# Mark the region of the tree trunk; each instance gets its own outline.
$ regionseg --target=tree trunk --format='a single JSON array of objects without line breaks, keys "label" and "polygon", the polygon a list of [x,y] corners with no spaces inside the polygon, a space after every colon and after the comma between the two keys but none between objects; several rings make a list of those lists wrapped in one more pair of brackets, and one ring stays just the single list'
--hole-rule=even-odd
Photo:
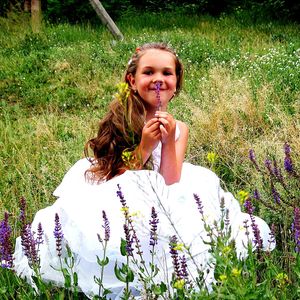
[{"label": "tree trunk", "polygon": [[95,10],[97,14],[101,20],[104,25],[108,27],[109,30],[115,38],[122,40],[123,40],[124,36],[123,35],[110,17],[103,6],[99,0],[89,0],[90,2],[90,3]]},{"label": "tree trunk", "polygon": [[26,12],[30,12],[31,10],[31,5],[30,0],[25,0],[24,3],[24,11]]},{"label": "tree trunk", "polygon": [[32,31],[35,33],[40,32],[42,20],[41,4],[41,0],[31,0],[31,19]]}]

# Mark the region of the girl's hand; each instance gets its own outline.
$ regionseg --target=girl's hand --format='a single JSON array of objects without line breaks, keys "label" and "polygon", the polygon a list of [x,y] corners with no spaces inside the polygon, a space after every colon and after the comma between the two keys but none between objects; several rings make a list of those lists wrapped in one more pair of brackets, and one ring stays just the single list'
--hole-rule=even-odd
[{"label": "girl's hand", "polygon": [[139,146],[139,150],[142,156],[143,162],[144,163],[146,162],[153,151],[157,146],[159,142],[161,139],[161,135],[160,124],[161,124],[158,120],[158,118],[151,118],[145,125],[142,132],[142,136],[141,141]]},{"label": "girl's hand", "polygon": [[173,116],[167,112],[161,111],[157,111],[155,115],[160,123],[160,126],[159,126],[161,134],[161,140],[163,144],[168,142],[170,141],[174,142],[175,141],[176,123],[176,122]]}]

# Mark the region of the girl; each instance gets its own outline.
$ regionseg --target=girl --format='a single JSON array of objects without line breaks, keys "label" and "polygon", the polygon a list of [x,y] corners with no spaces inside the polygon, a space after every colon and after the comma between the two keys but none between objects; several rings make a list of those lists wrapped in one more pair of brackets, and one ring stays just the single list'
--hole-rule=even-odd
[{"label": "girl", "polygon": [[[131,257],[137,255],[131,247],[133,242],[139,245],[137,251],[143,253],[144,267],[152,261],[160,270],[153,282],[171,282],[172,257],[169,253],[170,237],[184,246],[183,250],[187,259],[187,269],[194,280],[205,269],[205,284],[209,287],[214,280],[212,257],[210,253],[210,246],[206,243],[207,235],[205,224],[213,228],[226,215],[227,225],[230,221],[230,239],[234,240],[237,253],[242,257],[248,252],[246,246],[249,241],[255,246],[270,250],[275,246],[268,243],[270,229],[262,219],[241,212],[240,206],[230,193],[226,192],[221,188],[218,177],[208,169],[183,162],[188,138],[188,129],[184,123],[176,120],[167,111],[168,102],[179,93],[182,85],[183,67],[174,51],[165,44],[156,43],[144,45],[137,49],[128,64],[122,89],[111,104],[109,112],[100,123],[97,137],[89,140],[85,148],[86,155],[92,149],[94,157],[80,160],[68,171],[63,180],[53,194],[59,198],[53,205],[39,211],[36,215],[31,227],[35,233],[40,222],[44,231],[44,243],[39,245],[40,269],[41,275],[44,280],[63,285],[64,279],[60,270],[63,263],[62,257],[66,256],[64,245],[68,244],[75,259],[74,271],[78,274],[78,286],[89,298],[98,293],[99,287],[93,277],[100,278],[104,286],[110,290],[109,298],[119,299],[123,292],[124,283],[118,280],[114,272],[115,265],[119,266],[127,259],[120,254],[120,238],[127,238],[127,252]],[[17,273],[30,279],[33,271],[28,267],[28,258],[23,253],[21,238],[17,238],[15,253],[15,269]],[[109,221],[110,232],[106,221],[105,230],[105,239],[108,243],[106,253],[109,258],[102,279],[101,270],[96,257],[103,258],[103,250],[97,236],[103,234],[101,216],[102,212]],[[58,215],[63,231],[63,251],[57,245],[57,234],[53,235],[55,221]],[[256,225],[257,233],[246,232],[244,225],[248,223]],[[132,285],[137,291],[141,290],[142,282],[135,281]],[[128,229],[128,219],[132,220],[135,232]],[[156,247],[155,255],[150,251],[149,245]],[[149,226],[150,213],[153,217]],[[138,267],[131,263],[131,268]]]}]

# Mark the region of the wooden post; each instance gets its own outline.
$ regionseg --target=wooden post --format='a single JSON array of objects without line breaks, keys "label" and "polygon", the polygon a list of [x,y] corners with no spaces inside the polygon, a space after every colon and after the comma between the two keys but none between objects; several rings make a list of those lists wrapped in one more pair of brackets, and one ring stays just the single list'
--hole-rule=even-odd
[{"label": "wooden post", "polygon": [[124,36],[123,35],[113,21],[106,11],[105,9],[99,0],[89,0],[90,3],[95,10],[97,14],[100,18],[103,24],[108,27],[109,30],[115,38],[122,40],[123,40]]},{"label": "wooden post", "polygon": [[41,5],[41,1],[39,0],[31,0],[31,23],[33,32],[36,33],[40,32],[41,28],[42,18]]}]

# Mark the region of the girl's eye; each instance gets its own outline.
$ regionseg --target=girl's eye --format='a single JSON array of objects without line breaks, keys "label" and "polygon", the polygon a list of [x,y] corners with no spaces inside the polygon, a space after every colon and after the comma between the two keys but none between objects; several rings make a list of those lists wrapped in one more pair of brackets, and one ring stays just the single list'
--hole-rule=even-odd
[{"label": "girl's eye", "polygon": [[165,76],[168,76],[173,75],[172,72],[166,71],[164,73]]},{"label": "girl's eye", "polygon": [[153,72],[150,70],[145,70],[147,71],[142,72],[147,75],[151,75]]}]

